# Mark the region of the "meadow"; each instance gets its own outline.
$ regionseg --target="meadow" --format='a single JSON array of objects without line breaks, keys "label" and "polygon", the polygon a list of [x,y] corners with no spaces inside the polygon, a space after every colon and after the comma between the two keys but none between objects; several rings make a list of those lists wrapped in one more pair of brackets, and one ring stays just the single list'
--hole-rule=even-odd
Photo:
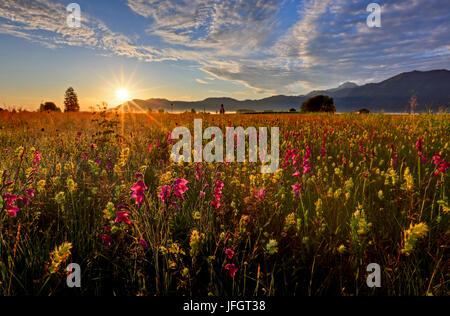
[{"label": "meadow", "polygon": [[[0,295],[175,295],[278,296],[305,295],[424,295],[445,296],[449,294],[449,205],[450,118],[449,114],[397,115],[338,115],[266,114],[244,115],[172,114],[56,113],[0,113]],[[280,169],[273,174],[260,174],[260,163],[173,163],[169,157],[173,142],[169,135],[175,126],[185,126],[193,130],[194,118],[201,118],[205,127],[249,126],[280,127]],[[68,288],[66,284],[66,266],[75,262],[81,266],[81,288]],[[366,267],[371,263],[380,264],[382,271],[382,288],[368,288]]]}]

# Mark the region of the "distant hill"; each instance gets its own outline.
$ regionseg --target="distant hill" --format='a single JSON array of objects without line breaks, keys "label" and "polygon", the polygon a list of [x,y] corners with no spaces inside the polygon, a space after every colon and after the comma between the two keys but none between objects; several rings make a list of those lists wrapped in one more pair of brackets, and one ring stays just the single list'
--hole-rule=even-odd
[{"label": "distant hill", "polygon": [[223,103],[227,111],[238,111],[243,109],[257,111],[288,111],[293,108],[299,109],[302,102],[310,97],[321,94],[327,95],[334,98],[338,112],[355,111],[362,108],[367,108],[373,112],[405,112],[409,110],[409,101],[412,95],[416,95],[419,104],[415,111],[425,111],[429,108],[436,111],[442,108],[449,110],[450,104],[450,70],[434,70],[425,72],[416,71],[403,73],[379,83],[373,83],[360,86],[351,82],[347,82],[334,89],[319,91],[314,91],[306,95],[294,96],[279,95],[257,100],[238,100],[224,97],[220,98],[208,98],[204,100],[191,102],[187,101],[172,101],[165,99],[134,100],[120,105],[115,109],[130,112],[144,112],[150,110],[155,111],[162,109],[169,111],[189,111],[193,109],[200,111],[216,112]]}]

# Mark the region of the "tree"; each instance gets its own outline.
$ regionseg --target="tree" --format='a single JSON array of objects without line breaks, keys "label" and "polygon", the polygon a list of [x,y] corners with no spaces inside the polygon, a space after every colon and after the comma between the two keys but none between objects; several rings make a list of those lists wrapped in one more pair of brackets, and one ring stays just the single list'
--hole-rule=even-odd
[{"label": "tree", "polygon": [[55,103],[51,102],[46,102],[42,104],[41,103],[39,111],[42,112],[50,111],[57,112],[61,112],[60,108],[57,107]]},{"label": "tree", "polygon": [[301,111],[304,112],[332,112],[332,113],[336,112],[336,107],[335,107],[333,98],[323,95],[317,95],[319,96],[312,97],[302,103],[301,107]]},{"label": "tree", "polygon": [[78,98],[73,88],[71,87],[69,87],[66,92],[65,95],[64,106],[65,104],[65,112],[79,112],[80,108],[78,101]]},{"label": "tree", "polygon": [[297,110],[293,108],[288,111],[290,112],[297,112]]},{"label": "tree", "polygon": [[356,113],[361,114],[370,114],[370,110],[364,108],[362,109],[361,109]]}]

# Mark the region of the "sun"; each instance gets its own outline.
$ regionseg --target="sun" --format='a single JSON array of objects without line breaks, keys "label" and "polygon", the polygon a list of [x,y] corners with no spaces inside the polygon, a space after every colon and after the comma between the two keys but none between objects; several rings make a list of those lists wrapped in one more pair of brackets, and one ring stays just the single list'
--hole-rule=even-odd
[{"label": "sun", "polygon": [[118,99],[122,102],[130,101],[129,100],[129,93],[127,89],[122,88],[118,90],[117,90],[116,94]]}]

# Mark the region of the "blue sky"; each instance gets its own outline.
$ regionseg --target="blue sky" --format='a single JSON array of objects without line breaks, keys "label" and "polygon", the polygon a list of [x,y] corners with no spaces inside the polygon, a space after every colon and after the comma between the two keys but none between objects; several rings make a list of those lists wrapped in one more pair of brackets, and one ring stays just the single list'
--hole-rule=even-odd
[{"label": "blue sky", "polygon": [[[450,1],[436,0],[407,0],[385,1],[341,0],[77,0],[68,1],[47,0],[0,0],[0,105],[15,106],[34,109],[43,101],[52,100],[61,106],[65,89],[72,85],[78,93],[84,110],[105,100],[112,106],[120,103],[115,92],[121,88],[129,89],[130,97],[144,99],[158,97],[174,100],[199,100],[212,96],[227,96],[239,99],[255,99],[277,94],[299,95],[311,90],[334,87],[346,81],[353,81],[360,84],[382,80],[404,71],[450,68]],[[382,28],[370,28],[366,26],[367,5],[374,1],[382,6]],[[82,24],[80,28],[68,28],[66,6],[73,1],[81,6]]]}]

